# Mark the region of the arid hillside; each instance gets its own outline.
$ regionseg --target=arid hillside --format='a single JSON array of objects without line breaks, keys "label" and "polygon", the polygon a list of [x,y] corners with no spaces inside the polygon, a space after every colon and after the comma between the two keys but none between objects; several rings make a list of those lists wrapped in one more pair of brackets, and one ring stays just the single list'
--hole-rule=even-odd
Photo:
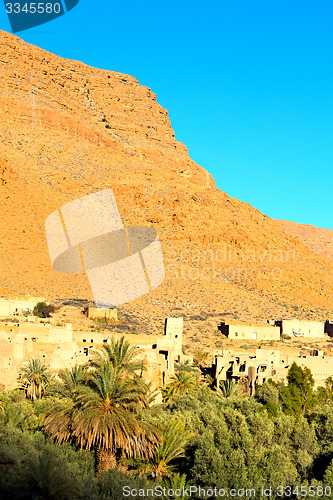
[{"label": "arid hillside", "polygon": [[309,248],[314,252],[327,257],[333,258],[333,230],[331,229],[319,228],[312,225],[294,223],[294,222],[283,220],[275,220],[287,233],[303,242]]},{"label": "arid hillside", "polygon": [[[155,94],[131,76],[92,68],[78,62],[63,59],[24,42],[15,36],[0,31],[0,192],[1,214],[0,293],[29,293],[55,300],[61,298],[93,298],[85,275],[59,273],[51,268],[43,225],[49,214],[66,203],[86,194],[108,188],[113,189],[124,224],[153,226],[157,229],[162,246],[167,277],[162,285],[149,294],[121,307],[149,331],[156,324],[161,325],[166,314],[185,314],[187,334],[198,341],[210,337],[218,319],[231,317],[246,321],[289,316],[324,319],[332,313],[333,260],[314,252],[303,243],[286,232],[283,227],[251,206],[236,199],[217,189],[210,174],[190,159],[186,147],[175,140],[167,111],[157,103]],[[203,314],[212,318],[211,323],[202,321]]]}]

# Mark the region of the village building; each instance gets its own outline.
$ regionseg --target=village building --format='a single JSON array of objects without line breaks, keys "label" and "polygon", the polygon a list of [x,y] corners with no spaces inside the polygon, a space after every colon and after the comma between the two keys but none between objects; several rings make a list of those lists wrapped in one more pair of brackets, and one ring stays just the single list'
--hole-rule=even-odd
[{"label": "village building", "polygon": [[253,392],[255,385],[261,384],[270,379],[276,382],[282,381],[286,381],[288,372],[293,362],[302,367],[307,367],[311,370],[315,383],[315,387],[321,386],[325,386],[325,381],[329,376],[333,376],[333,356],[325,356],[323,351],[314,349],[308,350],[308,354],[290,354],[282,353],[278,350],[256,349],[255,353],[250,353],[230,351],[220,351],[215,354],[214,361],[214,374],[217,385],[222,381],[232,379],[237,381],[242,380],[246,380],[250,392]]},{"label": "village building", "polygon": [[123,337],[128,341],[130,345],[137,346],[140,350],[140,355],[146,363],[146,370],[144,375],[147,380],[151,382],[154,388],[163,387],[169,382],[171,376],[174,375],[174,362],[184,362],[186,358],[182,352],[183,317],[179,318],[166,318],[164,331],[164,335],[156,336],[157,335],[115,334],[106,332],[92,331],[88,332],[76,331],[73,332],[73,340],[77,343],[80,362],[85,362],[92,357],[94,349],[100,348],[103,344],[107,344],[111,342],[111,337],[117,339]]},{"label": "village building", "polygon": [[278,326],[266,324],[260,324],[242,323],[232,322],[226,323],[222,322],[218,328],[222,333],[224,335],[230,339],[245,340],[280,340],[280,329]]},{"label": "village building", "polygon": [[289,337],[292,339],[323,338],[325,331],[325,326],[324,322],[320,322],[300,320],[295,319],[287,320],[284,319],[279,321],[275,321],[275,324],[281,328],[281,334],[282,338]]},{"label": "village building", "polygon": [[45,299],[36,297],[26,296],[8,296],[6,297],[0,297],[0,317],[5,317],[20,316],[26,314],[31,314],[35,306],[40,302],[45,302]]},{"label": "village building", "polygon": [[333,326],[328,323],[300,320],[295,319],[287,320],[268,320],[266,324],[231,322],[226,323],[222,322],[218,328],[224,336],[232,340],[256,340],[260,341],[267,340],[272,340],[277,341],[285,338],[306,340],[315,338],[319,339],[324,338],[325,330],[330,331],[333,337]]},{"label": "village building", "polygon": [[106,322],[113,322],[118,321],[117,310],[117,308],[102,308],[90,307],[86,307],[83,312],[83,313],[87,318],[92,319],[96,319],[103,320]]},{"label": "village building", "polygon": [[331,337],[333,337],[333,321],[331,321],[327,320],[325,323],[325,333],[329,335]]},{"label": "village building", "polygon": [[77,344],[73,341],[72,334],[72,327],[69,323],[62,327],[55,327],[51,325],[43,324],[34,325],[27,322],[18,326],[0,326],[0,386],[6,389],[13,389],[17,384],[17,376],[24,363],[28,361],[32,358],[38,358],[46,363],[52,372],[72,366],[78,362]]},{"label": "village building", "polygon": [[111,342],[111,337],[118,339],[122,337],[132,345],[139,347],[139,357],[145,361],[146,369],[143,375],[147,381],[152,383],[152,388],[157,389],[166,385],[174,373],[174,367],[175,361],[182,362],[186,359],[182,352],[183,318],[166,318],[164,334],[160,336],[148,335],[123,334],[102,333],[98,331],[73,331],[71,323],[67,323],[61,326],[56,326],[49,323],[43,323],[33,324],[27,321],[16,324],[0,325],[0,387],[10,389],[16,387],[18,373],[24,363],[33,358],[39,358],[47,364],[52,372],[56,373],[59,369],[69,368],[78,363],[84,363],[92,359],[93,351]]}]

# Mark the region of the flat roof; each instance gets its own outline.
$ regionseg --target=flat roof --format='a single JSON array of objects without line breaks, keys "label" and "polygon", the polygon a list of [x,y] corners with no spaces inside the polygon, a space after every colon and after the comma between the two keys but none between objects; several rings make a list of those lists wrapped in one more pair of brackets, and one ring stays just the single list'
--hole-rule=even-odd
[{"label": "flat roof", "polygon": [[260,323],[262,324],[256,323],[250,323],[242,322],[244,323],[233,321],[230,321],[221,323],[232,326],[237,326],[241,327],[243,326],[262,327],[269,327],[280,328],[275,325],[273,325],[266,323]]}]

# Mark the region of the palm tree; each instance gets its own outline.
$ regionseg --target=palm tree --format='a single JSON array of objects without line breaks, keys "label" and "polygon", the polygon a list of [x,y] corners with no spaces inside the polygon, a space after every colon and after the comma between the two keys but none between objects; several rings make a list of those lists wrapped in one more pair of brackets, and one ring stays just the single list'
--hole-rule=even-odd
[{"label": "palm tree", "polygon": [[115,466],[120,456],[135,457],[139,456],[149,458],[153,453],[159,441],[159,433],[157,428],[145,421],[143,410],[148,407],[148,386],[136,378],[124,377],[121,371],[110,363],[103,362],[88,374],[87,385],[82,385],[73,390],[72,397],[56,401],[47,411],[44,421],[44,429],[59,443],[70,441],[88,450],[94,449],[96,453],[97,469],[98,473]]},{"label": "palm tree", "polygon": [[28,361],[19,373],[18,380],[27,397],[33,400],[42,397],[45,393],[46,389],[49,384],[51,379],[51,375],[46,365],[37,358]]},{"label": "palm tree", "polygon": [[179,500],[185,500],[190,498],[188,492],[191,485],[187,480],[186,474],[175,473],[172,477],[168,477],[164,479],[163,483],[166,487],[166,493],[165,500],[173,500],[175,495],[169,496],[169,492],[171,493],[177,490],[181,491],[181,495],[178,495],[177,498]]},{"label": "palm tree", "polygon": [[50,387],[48,392],[54,395],[62,397],[72,397],[73,393],[79,386],[84,385],[87,381],[87,376],[88,374],[86,366],[75,364],[73,367],[60,370],[57,375],[58,379]]},{"label": "palm tree", "polygon": [[223,381],[220,381],[220,387],[222,394],[222,396],[226,398],[231,397],[238,397],[244,395],[244,392],[241,386],[233,380],[227,380]]},{"label": "palm tree", "polygon": [[198,385],[198,381],[197,374],[192,372],[180,371],[171,377],[171,381],[167,385],[162,391],[163,401],[167,402],[171,399],[176,395],[187,392],[193,388]]},{"label": "palm tree", "polygon": [[209,354],[207,351],[203,351],[199,349],[197,349],[194,355],[193,364],[198,366],[202,369],[206,365]]},{"label": "palm tree", "polygon": [[89,366],[97,368],[104,363],[110,363],[121,375],[128,375],[141,374],[145,369],[145,364],[143,360],[137,359],[141,351],[135,346],[131,346],[128,341],[126,341],[124,337],[116,340],[113,336],[110,344],[104,344],[101,349],[94,353],[94,357]]},{"label": "palm tree", "polygon": [[146,472],[148,472],[156,479],[163,477],[171,477],[175,467],[173,463],[175,460],[185,456],[185,447],[187,443],[192,436],[191,432],[186,430],[183,422],[177,419],[174,419],[169,421],[164,429],[161,443],[152,457],[149,461]]}]

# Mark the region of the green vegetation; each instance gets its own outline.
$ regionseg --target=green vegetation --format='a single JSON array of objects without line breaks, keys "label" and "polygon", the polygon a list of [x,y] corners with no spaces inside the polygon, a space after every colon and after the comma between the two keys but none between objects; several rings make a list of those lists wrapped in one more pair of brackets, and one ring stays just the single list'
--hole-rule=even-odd
[{"label": "green vegetation", "polygon": [[[311,371],[294,364],[290,367],[286,384],[269,381],[258,387],[253,398],[246,395],[245,387],[229,379],[217,388],[199,380],[199,369],[181,365],[163,391],[164,404],[150,405],[154,396],[143,377],[145,366],[137,356],[138,350],[122,339],[103,346],[88,365],[75,365],[70,369],[60,370],[56,377],[51,377],[47,367],[38,360],[31,360],[20,370],[18,390],[0,392],[0,499],[44,499],[59,500],[123,498],[123,486],[138,489],[154,488],[158,485],[172,489],[195,485],[205,488],[257,488],[284,485],[292,487],[314,485],[319,489],[311,498],[323,498],[320,489],[323,485],[333,487],[333,377],[327,379],[325,386],[315,390]],[[196,364],[202,364],[206,357],[197,355]],[[298,498],[295,494],[287,496],[278,498]],[[185,494],[177,498],[188,498]],[[170,495],[163,498],[175,499]]]},{"label": "green vegetation", "polygon": [[[197,349],[194,355],[193,363],[194,365],[199,367],[202,368],[206,365],[209,357],[209,353],[200,349]],[[220,332],[218,331],[217,331],[218,333]]]},{"label": "green vegetation", "polygon": [[173,399],[177,395],[186,393],[198,385],[198,377],[197,373],[193,371],[189,372],[185,370],[181,370],[172,377],[170,383],[166,385],[166,387],[162,389],[163,402],[167,402]]},{"label": "green vegetation", "polygon": [[44,302],[40,302],[34,307],[33,311],[33,315],[41,318],[45,318],[50,317],[50,313],[51,315],[55,310],[55,306],[51,304],[48,304]]},{"label": "green vegetation", "polygon": [[220,382],[220,387],[222,395],[222,396],[226,398],[231,397],[238,397],[245,393],[244,392],[242,388],[242,387],[233,380],[228,380]]},{"label": "green vegetation", "polygon": [[38,359],[32,359],[23,367],[19,373],[18,380],[27,397],[33,400],[37,398],[41,398],[50,382],[51,375],[47,368],[45,364]]}]

